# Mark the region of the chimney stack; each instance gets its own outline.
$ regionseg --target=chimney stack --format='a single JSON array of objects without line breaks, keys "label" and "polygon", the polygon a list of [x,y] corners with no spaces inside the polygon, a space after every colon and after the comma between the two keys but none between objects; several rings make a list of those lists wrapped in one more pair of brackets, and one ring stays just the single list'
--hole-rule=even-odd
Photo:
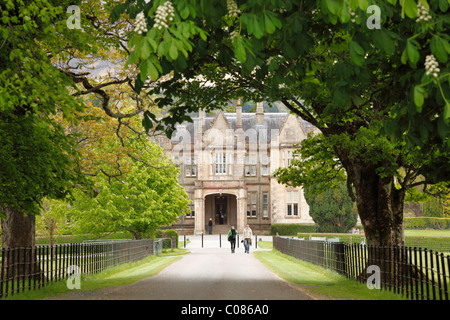
[{"label": "chimney stack", "polygon": [[242,128],[242,110],[241,99],[239,98],[237,102],[236,109],[236,130]]},{"label": "chimney stack", "polygon": [[256,122],[257,124],[261,124],[264,123],[264,115],[263,106],[263,102],[259,102],[257,103],[256,114]]},{"label": "chimney stack", "polygon": [[199,118],[198,129],[199,133],[203,134],[205,130],[205,111],[202,109],[200,109],[199,112]]}]

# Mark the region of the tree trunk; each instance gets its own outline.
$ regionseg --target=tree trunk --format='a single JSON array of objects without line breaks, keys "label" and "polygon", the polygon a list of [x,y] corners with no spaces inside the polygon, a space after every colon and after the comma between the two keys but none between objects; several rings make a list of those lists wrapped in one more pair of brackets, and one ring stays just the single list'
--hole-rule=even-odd
[{"label": "tree trunk", "polygon": [[394,177],[380,178],[373,168],[367,167],[360,170],[361,173],[359,181],[354,185],[356,190],[356,203],[366,237],[368,245],[381,246],[405,246],[403,227],[403,210],[404,192],[394,188]]},{"label": "tree trunk", "polygon": [[408,263],[408,254],[404,247],[405,246],[403,226],[403,210],[405,193],[403,189],[399,190],[395,188],[393,176],[381,177],[376,170],[379,166],[368,164],[364,162],[358,163],[354,162],[347,172],[350,180],[355,188],[358,212],[360,216],[367,242],[365,268],[359,276],[364,282],[372,274],[367,270],[371,266],[377,266],[381,272],[380,278],[382,286],[398,286],[398,275],[403,274],[409,274],[413,277],[417,277],[417,270]]},{"label": "tree trunk", "polygon": [[1,225],[2,229],[2,248],[5,249],[12,248],[25,247],[29,248],[35,246],[35,215],[29,215],[25,216],[23,212],[18,209],[14,207],[3,207],[2,211],[5,217],[2,221]]},{"label": "tree trunk", "polygon": [[35,215],[24,215],[22,211],[14,207],[2,207],[1,209],[4,216],[1,222],[2,232],[2,248],[5,250],[4,261],[5,266],[9,265],[9,272],[8,277],[21,277],[33,275],[39,277],[40,273],[39,265],[35,259]]},{"label": "tree trunk", "polygon": [[403,220],[403,207],[405,194],[404,190],[397,190],[394,185],[394,176],[381,177],[377,172],[379,166],[367,164],[366,162],[362,161],[353,160],[350,166],[346,166],[349,180],[353,185],[356,193],[356,203],[366,237],[368,245],[381,246],[404,246]]}]

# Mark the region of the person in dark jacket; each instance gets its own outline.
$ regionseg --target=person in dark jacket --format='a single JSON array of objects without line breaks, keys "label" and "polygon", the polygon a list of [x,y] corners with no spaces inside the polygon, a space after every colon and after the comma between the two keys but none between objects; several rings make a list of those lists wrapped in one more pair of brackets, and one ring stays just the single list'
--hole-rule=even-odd
[{"label": "person in dark jacket", "polygon": [[208,223],[209,229],[209,234],[212,234],[212,230],[213,226],[212,218],[211,217]]},{"label": "person in dark jacket", "polygon": [[231,226],[231,230],[229,230],[228,235],[228,241],[230,242],[231,246],[231,253],[235,253],[235,251],[236,237],[237,233],[234,227],[235,226]]}]

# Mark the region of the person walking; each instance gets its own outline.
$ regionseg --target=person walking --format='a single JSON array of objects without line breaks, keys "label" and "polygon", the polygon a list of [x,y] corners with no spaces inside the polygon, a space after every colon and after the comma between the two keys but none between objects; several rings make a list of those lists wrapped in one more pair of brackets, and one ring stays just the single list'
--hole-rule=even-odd
[{"label": "person walking", "polygon": [[228,241],[230,242],[231,246],[231,253],[235,253],[236,237],[237,232],[236,231],[234,227],[235,226],[231,226],[231,230],[229,230],[228,235]]},{"label": "person walking", "polygon": [[249,251],[251,243],[252,235],[253,237],[252,231],[249,226],[248,224],[247,224],[243,232],[243,236],[242,236],[244,244],[245,249],[245,253],[249,253]]},{"label": "person walking", "polygon": [[210,218],[208,223],[209,229],[209,234],[212,234],[213,223],[212,222],[212,218]]}]

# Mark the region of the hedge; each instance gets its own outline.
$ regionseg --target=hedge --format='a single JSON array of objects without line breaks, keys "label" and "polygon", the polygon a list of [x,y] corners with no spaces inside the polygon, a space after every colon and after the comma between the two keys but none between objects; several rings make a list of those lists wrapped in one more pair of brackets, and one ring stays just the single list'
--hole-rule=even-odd
[{"label": "hedge", "polygon": [[271,234],[275,236],[278,232],[278,235],[295,235],[299,233],[312,233],[316,232],[316,225],[314,224],[275,224],[271,225]]},{"label": "hedge", "polygon": [[404,228],[407,229],[434,229],[441,230],[450,229],[450,218],[425,217],[405,217],[404,220]]}]

